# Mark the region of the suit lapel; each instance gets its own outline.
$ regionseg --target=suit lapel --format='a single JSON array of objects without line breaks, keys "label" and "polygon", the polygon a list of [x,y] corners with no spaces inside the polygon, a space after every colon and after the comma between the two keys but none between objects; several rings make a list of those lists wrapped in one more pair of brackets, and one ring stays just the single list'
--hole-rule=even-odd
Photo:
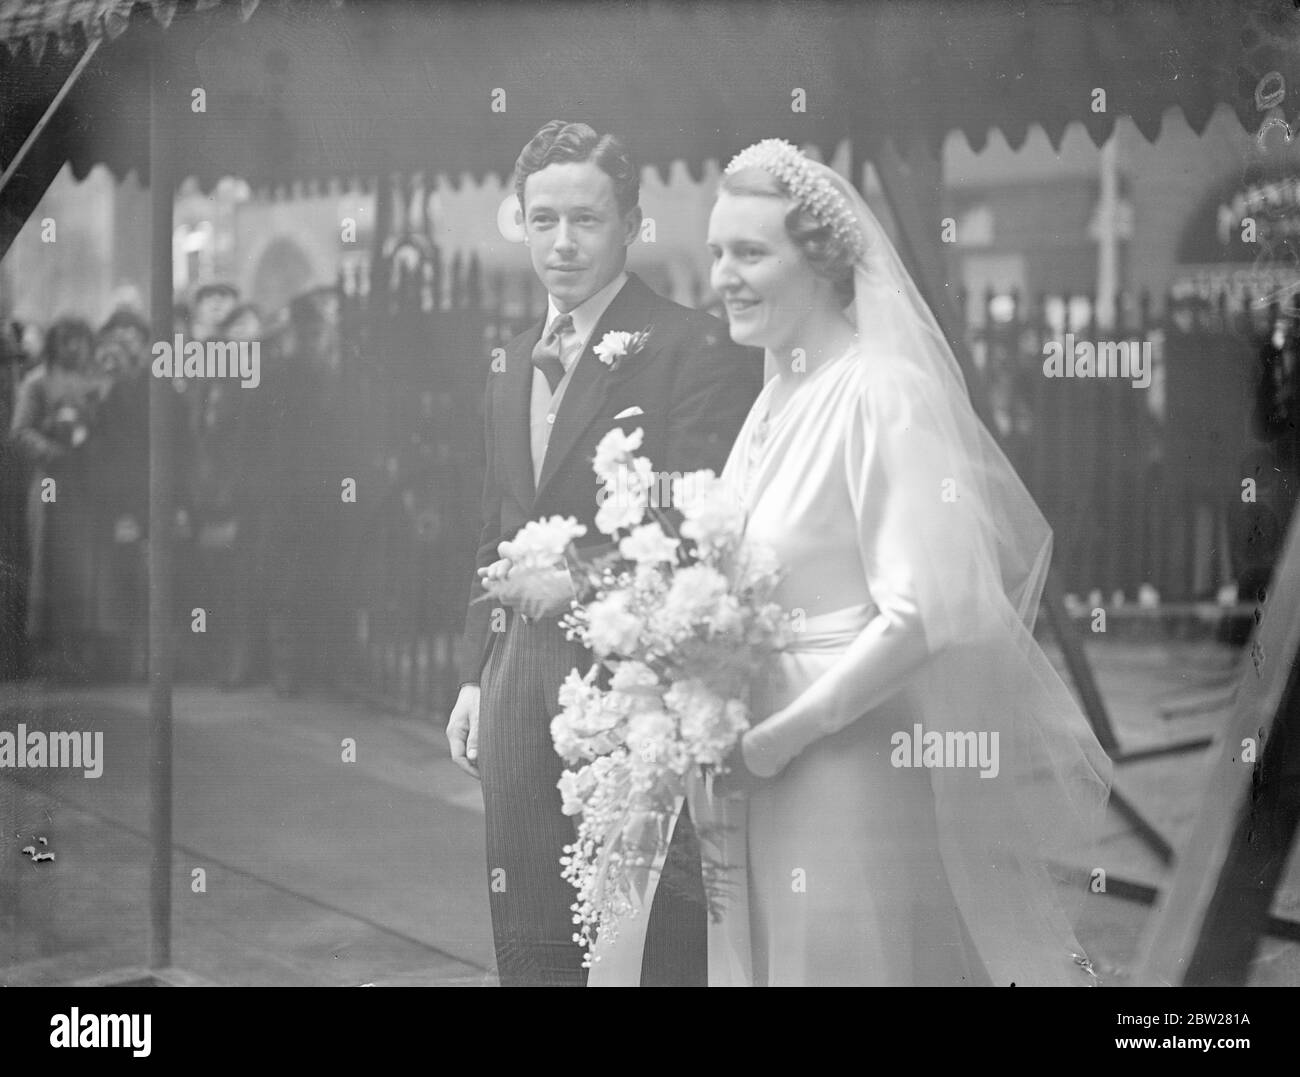
[{"label": "suit lapel", "polygon": [[594,349],[606,332],[620,329],[634,332],[646,327],[637,320],[644,320],[648,309],[647,295],[654,295],[635,274],[629,273],[629,279],[610,304],[592,332],[563,397],[547,450],[536,494],[538,500],[560,470],[583,434],[603,407],[611,385],[617,378],[595,355]]},{"label": "suit lapel", "polygon": [[545,325],[544,318],[518,338],[506,357],[506,370],[501,387],[504,392],[503,406],[499,412],[503,417],[502,429],[498,433],[508,482],[518,502],[530,509],[535,498],[530,439],[530,409],[534,367],[531,358],[532,350],[540,338]]}]

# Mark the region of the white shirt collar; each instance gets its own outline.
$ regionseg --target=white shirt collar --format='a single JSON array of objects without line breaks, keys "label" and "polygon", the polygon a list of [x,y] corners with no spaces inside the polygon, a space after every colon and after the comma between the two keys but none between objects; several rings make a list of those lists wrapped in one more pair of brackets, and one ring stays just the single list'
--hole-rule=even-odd
[{"label": "white shirt collar", "polygon": [[[568,346],[565,350],[565,365],[566,369],[584,353],[590,336],[617,294],[628,280],[628,272],[622,271],[609,283],[569,312],[573,320],[574,334],[581,347]],[[553,298],[548,295],[548,313],[543,335],[561,313],[556,306]]]}]

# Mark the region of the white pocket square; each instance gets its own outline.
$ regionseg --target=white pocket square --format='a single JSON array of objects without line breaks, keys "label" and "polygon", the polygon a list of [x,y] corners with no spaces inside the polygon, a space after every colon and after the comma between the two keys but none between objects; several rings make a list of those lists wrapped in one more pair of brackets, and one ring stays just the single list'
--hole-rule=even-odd
[{"label": "white pocket square", "polygon": [[643,409],[638,406],[632,406],[622,411],[613,418],[617,420],[644,414]]}]

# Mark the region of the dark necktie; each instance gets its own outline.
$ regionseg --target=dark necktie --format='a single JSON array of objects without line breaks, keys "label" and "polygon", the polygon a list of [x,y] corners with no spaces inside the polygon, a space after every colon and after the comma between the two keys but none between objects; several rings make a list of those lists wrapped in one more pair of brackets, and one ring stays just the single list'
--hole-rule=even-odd
[{"label": "dark necktie", "polygon": [[544,373],[552,394],[566,372],[560,357],[563,338],[573,327],[573,320],[570,314],[562,314],[557,317],[543,337],[534,348],[532,354],[532,364]]}]

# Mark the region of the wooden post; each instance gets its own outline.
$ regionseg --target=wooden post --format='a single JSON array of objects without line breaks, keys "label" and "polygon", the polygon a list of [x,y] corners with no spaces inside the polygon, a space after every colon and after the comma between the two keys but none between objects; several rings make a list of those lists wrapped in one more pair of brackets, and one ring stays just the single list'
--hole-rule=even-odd
[{"label": "wooden post", "polygon": [[[149,923],[149,968],[160,970],[171,965],[171,917],[173,738],[172,688],[173,684],[173,620],[174,434],[174,390],[169,379],[151,377],[149,415],[149,724],[149,782],[151,855]],[[172,253],[174,166],[168,133],[168,67],[162,34],[155,39],[150,60],[150,165],[152,286],[150,307],[154,340],[169,341],[173,339],[173,276]]]},{"label": "wooden post", "polygon": [[1300,942],[1300,921],[1273,915],[1272,907],[1300,828],[1300,594],[1300,527],[1292,525],[1284,553],[1276,568],[1261,623],[1243,660],[1240,684],[1215,763],[1209,772],[1205,794],[1181,863],[1145,935],[1137,982],[1142,985],[1239,986],[1247,983],[1260,938],[1267,935]]}]

